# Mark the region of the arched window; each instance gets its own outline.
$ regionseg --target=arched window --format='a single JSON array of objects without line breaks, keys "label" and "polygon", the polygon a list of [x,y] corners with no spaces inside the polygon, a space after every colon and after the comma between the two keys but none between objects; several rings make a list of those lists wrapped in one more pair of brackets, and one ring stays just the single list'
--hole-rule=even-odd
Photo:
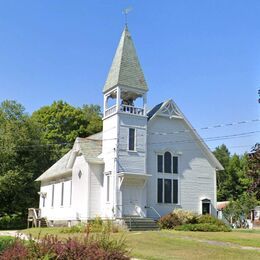
[{"label": "arched window", "polygon": [[172,160],[171,156],[172,157],[170,152],[165,152],[164,157],[164,172],[167,173],[172,173],[171,166],[172,168]]}]

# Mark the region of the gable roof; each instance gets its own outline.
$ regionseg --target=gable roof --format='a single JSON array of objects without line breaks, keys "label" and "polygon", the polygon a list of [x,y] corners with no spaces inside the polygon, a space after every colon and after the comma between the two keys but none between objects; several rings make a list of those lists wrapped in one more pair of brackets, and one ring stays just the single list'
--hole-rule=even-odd
[{"label": "gable roof", "polygon": [[173,108],[171,114],[172,112],[172,117],[169,113],[169,117],[171,118],[173,117],[178,118],[184,121],[190,132],[198,143],[204,152],[210,163],[218,170],[224,170],[223,166],[220,163],[216,158],[204,141],[199,135],[196,130],[195,130],[187,119],[181,111],[173,100],[168,100],[164,102],[157,105],[151,110],[147,113],[148,119],[148,120],[152,120],[163,112],[167,106],[171,106]]},{"label": "gable roof", "polygon": [[102,132],[99,133],[85,138],[77,138],[76,142],[80,143],[79,144],[79,153],[83,155],[86,161],[92,163],[103,163],[103,159],[97,157],[102,153]]},{"label": "gable roof", "polygon": [[71,150],[68,152],[60,159],[48,169],[41,175],[35,180],[37,181],[41,181],[49,179],[52,179],[70,172],[72,170],[69,168],[67,168],[68,163],[72,153],[72,150]]},{"label": "gable roof", "polygon": [[142,69],[139,62],[133,42],[130,34],[126,25],[123,32],[112,63],[108,76],[103,89],[103,93],[104,93],[110,90],[115,86],[120,85],[134,88],[143,91],[147,91],[148,89],[144,76]]},{"label": "gable roof", "polygon": [[35,181],[43,181],[58,178],[64,176],[71,175],[73,165],[77,155],[83,155],[86,161],[90,163],[97,163],[101,164],[104,161],[100,158],[98,158],[102,151],[102,132],[99,133],[95,134],[86,138],[80,138],[78,137],[75,141],[73,148],[67,153],[64,156],[48,169],[40,176]]},{"label": "gable roof", "polygon": [[160,103],[152,108],[147,114],[148,121],[149,120],[150,120],[162,106],[164,103],[163,101],[162,103]]}]

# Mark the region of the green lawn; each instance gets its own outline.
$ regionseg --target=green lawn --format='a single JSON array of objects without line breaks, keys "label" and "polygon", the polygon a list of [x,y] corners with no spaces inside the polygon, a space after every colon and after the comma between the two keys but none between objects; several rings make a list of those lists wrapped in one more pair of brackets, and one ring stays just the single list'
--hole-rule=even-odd
[{"label": "green lawn", "polygon": [[0,252],[6,248],[14,239],[13,237],[7,236],[0,236]]},{"label": "green lawn", "polygon": [[[129,232],[112,234],[113,237],[118,238],[123,235],[131,252],[131,256],[141,259],[220,259],[260,259],[260,232],[245,231],[225,232],[194,232],[174,231],[170,231],[162,230],[164,231],[134,232]],[[70,236],[82,236],[82,234],[60,234],[61,228],[46,228],[38,229],[34,228],[34,229],[25,230],[26,233],[30,233],[34,236],[37,237],[40,231],[42,236],[46,234],[57,234],[59,237],[64,238]],[[250,246],[259,248],[259,250],[247,250],[239,248],[241,246]],[[228,246],[221,245],[221,242],[233,243]],[[209,243],[203,240],[216,241],[212,243]]]}]

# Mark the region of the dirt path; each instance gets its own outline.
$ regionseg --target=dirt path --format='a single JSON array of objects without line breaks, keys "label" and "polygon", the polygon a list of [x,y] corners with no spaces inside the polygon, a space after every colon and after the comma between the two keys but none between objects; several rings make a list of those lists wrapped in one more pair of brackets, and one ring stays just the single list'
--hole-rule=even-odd
[{"label": "dirt path", "polygon": [[28,236],[24,234],[20,233],[18,232],[20,231],[14,230],[7,230],[5,231],[0,231],[0,236],[5,236],[18,237],[22,239],[28,240]]}]

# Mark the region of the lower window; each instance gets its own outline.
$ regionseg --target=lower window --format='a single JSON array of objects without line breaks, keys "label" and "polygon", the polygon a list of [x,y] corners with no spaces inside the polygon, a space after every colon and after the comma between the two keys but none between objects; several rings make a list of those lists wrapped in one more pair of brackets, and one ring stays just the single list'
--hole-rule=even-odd
[{"label": "lower window", "polygon": [[211,206],[210,200],[206,199],[202,200],[202,213],[203,215],[208,214],[212,213],[210,211],[210,204]]},{"label": "lower window", "polygon": [[178,202],[178,180],[174,179],[165,179],[159,178],[157,181],[157,202],[160,203],[172,203],[177,204]]}]

